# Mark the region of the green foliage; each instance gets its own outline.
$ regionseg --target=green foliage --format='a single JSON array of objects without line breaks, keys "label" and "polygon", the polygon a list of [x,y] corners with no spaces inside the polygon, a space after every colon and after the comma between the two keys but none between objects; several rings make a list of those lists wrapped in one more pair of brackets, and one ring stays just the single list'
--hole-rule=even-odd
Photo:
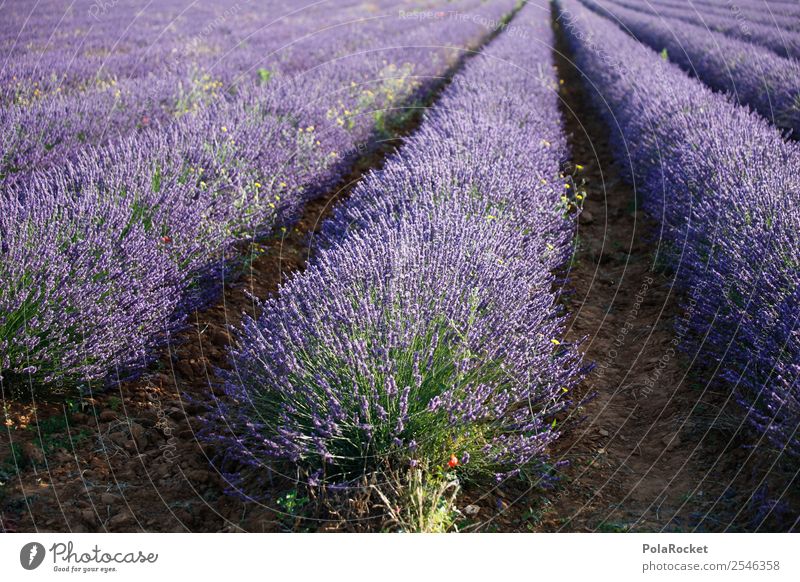
[{"label": "green foliage", "polygon": [[[490,459],[494,451],[485,449],[492,440],[496,427],[490,422],[474,422],[469,427],[453,426],[446,411],[429,409],[429,403],[436,397],[448,392],[457,394],[471,386],[485,384],[501,386],[505,374],[499,362],[488,360],[470,351],[467,341],[470,328],[478,314],[478,297],[470,297],[473,313],[465,329],[456,329],[449,321],[436,322],[425,335],[419,336],[404,349],[390,349],[386,359],[397,364],[393,375],[397,388],[411,386],[401,439],[402,444],[397,443],[395,430],[401,418],[400,399],[387,393],[388,378],[381,369],[372,370],[372,376],[358,377],[353,392],[340,400],[343,406],[355,411],[360,410],[362,395],[370,403],[372,433],[368,436],[360,423],[347,424],[327,448],[337,461],[335,467],[328,465],[320,458],[305,458],[303,464],[310,469],[325,467],[329,479],[349,479],[370,471],[405,468],[417,462],[445,468],[451,455],[461,456],[468,451],[471,461],[460,468],[462,475],[493,475],[496,467]],[[351,381],[352,371],[345,362],[339,361],[325,345],[319,345],[313,354],[300,354],[300,358],[309,358],[305,369],[311,371],[318,365],[332,370],[341,370],[342,386]],[[253,398],[263,418],[273,418],[283,409],[282,392],[270,391]],[[418,353],[427,353],[435,343],[430,367],[421,370],[422,382],[417,384],[414,362]],[[456,362],[475,361],[468,371],[459,371]],[[314,431],[312,414],[303,419],[308,423],[307,435]],[[314,375],[294,380],[314,386]],[[386,418],[379,421],[377,410],[379,405],[385,410]],[[411,439],[420,439],[413,453],[409,447]],[[366,342],[372,330],[360,330]],[[373,377],[378,391],[373,393]],[[325,398],[320,388],[320,399]]]},{"label": "green foliage", "polygon": [[301,518],[305,516],[310,507],[310,501],[309,497],[301,495],[297,490],[291,490],[282,494],[276,501],[278,506],[282,512],[279,516],[281,523],[288,528],[296,531],[301,521]]},{"label": "green foliage", "polygon": [[259,82],[262,84],[268,83],[271,79],[273,74],[270,70],[263,68],[259,68],[258,71]]},{"label": "green foliage", "polygon": [[122,404],[122,400],[118,397],[115,396],[108,399],[108,405],[110,409],[116,412],[120,410]]},{"label": "green foliage", "polygon": [[387,529],[403,532],[424,533],[442,533],[457,530],[456,523],[460,515],[455,504],[456,498],[460,490],[459,481],[452,472],[444,473],[437,471],[432,472],[419,468],[410,470],[400,478],[388,479],[383,487],[373,486],[379,497],[388,517],[385,523]]},{"label": "green foliage", "polygon": [[10,471],[13,475],[19,470],[26,468],[30,464],[30,460],[24,453],[18,443],[10,443],[10,451],[6,458],[0,463],[0,470],[7,473]]}]

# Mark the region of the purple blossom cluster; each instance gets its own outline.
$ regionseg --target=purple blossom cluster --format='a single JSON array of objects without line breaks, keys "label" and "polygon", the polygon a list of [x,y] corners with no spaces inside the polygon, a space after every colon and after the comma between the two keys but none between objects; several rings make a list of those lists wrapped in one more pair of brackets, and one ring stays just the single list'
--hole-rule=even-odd
[{"label": "purple blossom cluster", "polygon": [[[800,31],[796,28],[800,19],[797,14],[797,4],[771,2],[766,5],[773,19],[765,23],[747,19],[740,13],[730,9],[740,3],[744,6],[750,6],[754,9],[761,9],[764,13],[764,3],[759,0],[739,0],[729,3],[720,3],[728,8],[728,13],[708,9],[707,5],[696,3],[692,1],[679,2],[677,6],[670,2],[646,0],[610,0],[615,4],[656,15],[672,21],[682,21],[747,42],[765,47],[782,57],[800,59]],[[777,22],[787,21],[791,23],[791,27],[780,27]]]},{"label": "purple blossom cluster", "polygon": [[543,476],[547,445],[559,435],[553,415],[565,408],[569,391],[583,375],[576,347],[562,342],[564,318],[556,302],[554,270],[569,257],[573,224],[562,201],[566,182],[558,170],[567,155],[551,53],[553,42],[548,10],[530,5],[520,11],[511,24],[519,34],[501,34],[484,52],[470,60],[426,116],[421,127],[381,169],[368,175],[326,225],[308,270],[286,282],[277,297],[266,300],[260,318],[246,318],[230,355],[233,370],[226,375],[226,402],[218,401],[205,436],[219,445],[232,479],[284,462],[295,464],[316,482],[342,483],[383,468],[426,467],[433,470],[456,466],[466,474],[493,474],[499,479],[525,471],[534,479]]},{"label": "purple blossom cluster", "polygon": [[800,62],[780,57],[765,48],[734,39],[684,22],[678,23],[632,10],[602,0],[582,0],[586,6],[617,23],[636,38],[657,51],[665,50],[668,58],[715,90],[728,92],[741,104],[750,106],[779,127],[793,130],[793,135],[800,136]]},{"label": "purple blossom cluster", "polygon": [[[292,220],[306,200],[344,175],[358,153],[380,133],[383,120],[427,90],[464,49],[490,32],[479,23],[499,19],[513,6],[511,1],[485,6],[477,0],[446,5],[475,17],[472,24],[452,19],[402,19],[387,3],[388,17],[362,21],[360,34],[350,25],[316,51],[305,48],[314,64],[308,71],[295,59],[299,73],[271,78],[267,73],[237,84],[234,92],[177,114],[174,110],[153,127],[117,131],[114,137],[95,144],[63,109],[72,108],[100,131],[107,120],[91,107],[92,92],[81,89],[61,97],[42,97],[43,109],[37,103],[15,103],[2,106],[2,190],[0,194],[0,379],[15,391],[87,389],[141,368],[183,324],[187,311],[205,303],[214,291],[236,241],[264,235]],[[245,49],[240,64],[257,70],[261,62],[257,54]],[[142,111],[122,108],[118,117],[130,124]],[[264,25],[274,16],[255,8],[248,13]],[[344,3],[351,18],[363,12],[364,4]],[[330,47],[343,45],[350,54],[326,53]],[[106,48],[113,47],[113,37],[104,39]],[[4,47],[13,35],[5,33]]]},{"label": "purple blossom cluster", "polygon": [[685,290],[685,317],[679,318],[677,338],[684,338],[684,348],[700,355],[712,377],[730,386],[754,427],[774,446],[800,455],[800,439],[797,432],[800,421],[800,220],[800,144],[788,142],[762,118],[715,93],[624,33],[616,25],[572,0],[562,0],[559,20],[600,112],[615,129],[612,137],[621,165],[630,168],[632,180],[644,196],[646,210],[662,223],[663,251],[671,255],[679,282]]}]

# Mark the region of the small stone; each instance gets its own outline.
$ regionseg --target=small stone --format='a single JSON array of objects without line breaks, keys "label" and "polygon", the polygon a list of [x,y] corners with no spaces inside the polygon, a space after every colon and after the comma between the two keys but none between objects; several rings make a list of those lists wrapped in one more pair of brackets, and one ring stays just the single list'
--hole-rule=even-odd
[{"label": "small stone", "polygon": [[165,415],[169,416],[175,419],[181,419],[185,417],[185,413],[181,408],[175,407],[169,407],[165,409]]},{"label": "small stone", "polygon": [[133,524],[134,520],[133,516],[126,511],[124,511],[115,515],[109,520],[108,524],[111,529],[124,528],[129,526]]},{"label": "small stone", "polygon": [[146,444],[146,432],[144,428],[139,424],[135,422],[130,422],[130,431],[131,435],[135,441],[138,448],[143,449]]},{"label": "small stone", "polygon": [[169,464],[160,464],[154,471],[156,477],[161,478],[166,477],[170,472],[171,468]]},{"label": "small stone", "polygon": [[56,451],[57,452],[50,457],[58,463],[63,463],[68,462],[74,460],[74,454],[62,448]]},{"label": "small stone", "polygon": [[142,411],[138,413],[138,422],[146,429],[153,428],[159,420],[157,415],[151,411]]},{"label": "small stone", "polygon": [[188,480],[193,483],[205,483],[209,481],[209,475],[208,471],[202,470],[193,470],[185,474]]},{"label": "small stone", "polygon": [[91,509],[86,509],[80,512],[81,518],[86,524],[92,525],[96,523],[97,519],[95,512]]},{"label": "small stone", "polygon": [[227,331],[222,330],[218,329],[211,332],[211,341],[220,346],[226,347],[231,344],[231,340],[230,336]]},{"label": "small stone", "polygon": [[665,436],[662,440],[662,444],[669,450],[670,450],[676,447],[680,444],[680,437],[676,434],[672,434],[674,435],[669,435]]},{"label": "small stone", "polygon": [[124,446],[127,441],[129,440],[126,433],[122,432],[115,432],[110,435],[110,440],[114,443],[119,446]]},{"label": "small stone", "polygon": [[175,365],[175,367],[180,374],[187,378],[191,378],[194,373],[193,369],[189,361],[185,360],[179,360]]},{"label": "small stone", "polygon": [[599,429],[598,432],[601,436],[606,437],[608,437],[610,433],[607,430],[603,429]]},{"label": "small stone", "polygon": [[579,216],[579,220],[581,224],[588,225],[594,223],[594,217],[591,212],[587,210],[582,210]]},{"label": "small stone", "polygon": [[205,375],[207,368],[207,360],[203,359],[198,360],[192,360],[191,363],[192,369],[195,375],[200,376]]},{"label": "small stone", "polygon": [[480,507],[476,505],[472,504],[468,505],[464,508],[464,513],[469,517],[473,517],[477,515],[480,511]]},{"label": "small stone", "polygon": [[183,440],[192,441],[196,438],[195,433],[192,429],[187,429],[185,430],[181,430],[177,435],[178,438]]},{"label": "small stone", "polygon": [[44,455],[41,449],[32,442],[24,442],[21,446],[21,450],[22,454],[25,458],[29,459],[38,465],[42,465],[44,462]]},{"label": "small stone", "polygon": [[174,516],[178,519],[180,523],[184,528],[193,522],[192,515],[186,508],[179,507],[173,511]]},{"label": "small stone", "polygon": [[101,422],[110,422],[114,421],[117,417],[117,413],[111,410],[104,410],[100,413],[99,418]]}]

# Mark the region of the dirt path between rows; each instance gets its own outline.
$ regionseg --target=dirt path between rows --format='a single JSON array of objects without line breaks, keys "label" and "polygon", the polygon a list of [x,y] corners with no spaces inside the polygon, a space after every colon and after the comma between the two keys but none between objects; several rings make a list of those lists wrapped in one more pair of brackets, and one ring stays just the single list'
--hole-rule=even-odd
[{"label": "dirt path between rows", "polygon": [[562,88],[563,109],[574,162],[584,168],[573,172],[578,183],[585,180],[586,199],[577,226],[577,252],[568,274],[572,293],[564,298],[573,317],[567,337],[575,341],[587,337],[582,349],[589,361],[596,363],[583,388],[595,394],[591,401],[574,415],[587,420],[571,429],[559,446],[558,456],[573,461],[566,474],[571,484],[553,504],[553,511],[558,513],[562,522],[550,524],[551,529],[611,531],[633,529],[653,530],[681,524],[686,512],[678,509],[700,478],[692,446],[678,430],[693,396],[686,382],[684,362],[673,346],[675,318],[681,316],[670,276],[653,270],[656,226],[637,208],[635,190],[621,180],[610,150],[608,131],[595,111],[588,108],[580,77],[558,46],[556,53],[559,72],[564,81]]}]

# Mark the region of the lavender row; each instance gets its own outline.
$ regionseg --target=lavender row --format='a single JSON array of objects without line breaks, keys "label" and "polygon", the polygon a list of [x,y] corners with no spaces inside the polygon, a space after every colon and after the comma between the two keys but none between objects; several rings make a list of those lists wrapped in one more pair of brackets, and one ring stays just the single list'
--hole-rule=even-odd
[{"label": "lavender row", "polygon": [[224,451],[223,468],[239,467],[229,476],[236,487],[278,462],[294,463],[312,482],[347,483],[369,472],[412,466],[433,472],[450,467],[471,475],[493,474],[499,479],[524,472],[533,479],[545,473],[546,447],[559,435],[552,415],[564,408],[568,392],[581,377],[576,349],[560,342],[564,320],[555,302],[553,270],[568,257],[572,228],[561,199],[566,185],[558,170],[566,149],[551,58],[552,37],[547,10],[529,5],[513,20],[513,31],[502,35],[458,75],[418,130],[382,170],[369,174],[325,227],[316,256],[306,271],[285,283],[277,297],[266,300],[259,319],[246,318],[230,355],[233,371],[226,376],[227,401],[219,402],[204,435]]},{"label": "lavender row", "polygon": [[734,18],[739,21],[742,29],[747,30],[750,24],[756,24],[789,31],[800,31],[800,11],[796,4],[782,3],[771,3],[761,0],[650,0],[650,4],[657,10],[662,7],[667,8],[688,10],[706,16]]},{"label": "lavender row", "polygon": [[[25,104],[58,92],[85,91],[130,79],[147,80],[154,76],[189,80],[193,69],[223,75],[223,83],[252,68],[255,54],[275,71],[302,66],[315,58],[319,49],[327,44],[327,57],[336,52],[336,45],[328,44],[327,36],[335,36],[341,41],[340,30],[345,28],[352,42],[341,45],[342,51],[360,45],[370,28],[380,28],[381,22],[395,12],[388,3],[372,5],[373,13],[380,17],[367,23],[362,20],[367,8],[361,0],[339,0],[333,12],[327,3],[300,9],[285,0],[270,0],[266,3],[246,0],[232,4],[209,0],[194,2],[167,0],[156,5],[138,0],[118,0],[103,10],[104,3],[93,0],[79,0],[66,10],[63,0],[49,0],[32,6],[25,2],[7,2],[0,10],[6,16],[0,29],[0,45],[5,53],[0,82],[0,100]],[[215,70],[223,60],[226,65]]]},{"label": "lavender row", "polygon": [[640,2],[636,0],[612,0],[615,4],[672,20],[677,20],[704,27],[710,30],[724,34],[730,37],[764,47],[783,57],[796,59],[800,58],[800,32],[780,29],[774,25],[769,25],[754,23],[748,23],[745,27],[742,21],[734,15],[728,16],[700,12],[696,6],[694,10],[683,8],[673,8],[665,6],[654,6],[646,2]]},{"label": "lavender row", "polygon": [[764,46],[765,42],[772,46],[766,47],[785,57],[786,43],[795,44],[794,39],[800,31],[800,9],[794,4],[761,0],[708,0],[704,1],[688,0],[652,0],[648,2],[639,2],[639,0],[621,0],[626,6],[670,18],[675,18],[680,15],[686,18],[688,22],[746,41]]},{"label": "lavender row", "polygon": [[[354,67],[329,67],[311,83],[253,85],[234,100],[215,103],[158,130],[123,137],[101,148],[85,148],[71,160],[47,171],[31,173],[24,182],[2,189],[0,202],[0,374],[14,390],[94,388],[140,367],[182,326],[187,310],[206,302],[235,241],[269,232],[275,225],[289,222],[306,199],[339,178],[392,111],[425,89],[453,60],[453,50],[440,47],[475,42],[488,32],[482,23],[500,21],[504,4],[497,3],[467,14],[473,21],[444,18],[418,19],[417,44],[385,52],[346,62]],[[398,62],[382,62],[385,55]]]},{"label": "lavender row", "polygon": [[[8,55],[0,74],[0,101],[7,105],[43,108],[51,102],[72,104],[81,100],[103,100],[106,112],[146,98],[161,106],[183,112],[197,100],[232,93],[238,85],[261,81],[263,76],[285,77],[308,71],[321,64],[355,52],[379,49],[404,38],[404,33],[419,27],[420,22],[399,17],[391,3],[373,4],[370,20],[362,18],[367,7],[360,3],[339,2],[334,16],[322,13],[321,7],[293,12],[274,0],[259,10],[248,11],[249,3],[228,7],[217,0],[206,0],[205,4],[217,7],[221,13],[216,19],[194,4],[181,11],[181,17],[171,21],[171,12],[177,12],[182,0],[170,0],[163,15],[133,47],[124,42],[131,32],[122,25],[129,19],[129,26],[141,26],[139,16],[130,15],[111,31],[90,29],[92,34],[84,33],[72,54],[63,38],[45,43],[51,49]],[[479,3],[473,0],[458,2],[452,9],[466,11]],[[183,33],[173,33],[174,23],[187,20]],[[126,0],[114,9],[133,8],[137,2]],[[69,26],[59,21],[56,31]],[[275,16],[285,11],[292,15],[279,18]],[[121,38],[115,30],[125,30]]]},{"label": "lavender row", "polygon": [[728,92],[741,104],[750,106],[779,128],[793,130],[795,137],[800,135],[800,62],[779,57],[769,50],[730,38],[687,23],[671,26],[670,22],[600,0],[581,0],[586,6],[616,23],[640,41],[658,51],[665,50],[667,58],[715,90]]},{"label": "lavender row", "polygon": [[763,119],[710,90],[635,41],[610,22],[571,0],[563,0],[559,21],[574,52],[576,63],[588,81],[599,110],[615,130],[612,136],[620,163],[632,169],[632,178],[644,196],[646,210],[662,223],[663,247],[675,265],[677,279],[685,291],[685,314],[678,320],[676,341],[708,365],[710,377],[730,387],[752,423],[774,446],[800,454],[797,430],[800,419],[800,329],[798,323],[800,304],[800,145],[787,141]]},{"label": "lavender row", "polygon": [[[217,69],[236,71],[235,63],[247,63],[251,74],[235,83],[234,75],[224,82],[212,66],[204,72],[187,73],[180,67],[168,65],[162,76],[150,76],[143,83],[141,79],[113,80],[101,89],[70,95],[55,94],[42,97],[30,103],[19,103],[0,110],[0,177],[4,182],[24,180],[31,169],[57,165],[71,159],[88,145],[101,145],[130,133],[141,133],[195,113],[199,108],[214,105],[224,108],[227,102],[237,100],[240,94],[260,84],[277,85],[291,83],[302,96],[301,102],[330,99],[325,90],[326,85],[345,77],[359,85],[389,73],[389,63],[404,67],[403,58],[413,57],[413,53],[424,53],[421,58],[427,60],[431,50],[410,48],[416,43],[423,47],[431,37],[430,27],[442,32],[441,41],[459,47],[480,27],[474,24],[463,31],[445,27],[431,19],[424,21],[398,17],[394,12],[385,17],[369,21],[355,31],[349,26],[333,26],[322,35],[314,35],[313,40],[320,43],[315,47],[305,47],[302,68],[290,73],[276,72],[276,61],[291,61],[291,55],[266,59],[257,46],[236,51],[217,64]],[[371,96],[365,95],[354,102],[348,98],[342,101],[342,110],[355,110],[357,103]],[[475,0],[468,0],[452,7],[466,9],[468,15]],[[442,58],[448,58],[448,51],[442,48]],[[265,61],[272,69],[262,68]]]}]

